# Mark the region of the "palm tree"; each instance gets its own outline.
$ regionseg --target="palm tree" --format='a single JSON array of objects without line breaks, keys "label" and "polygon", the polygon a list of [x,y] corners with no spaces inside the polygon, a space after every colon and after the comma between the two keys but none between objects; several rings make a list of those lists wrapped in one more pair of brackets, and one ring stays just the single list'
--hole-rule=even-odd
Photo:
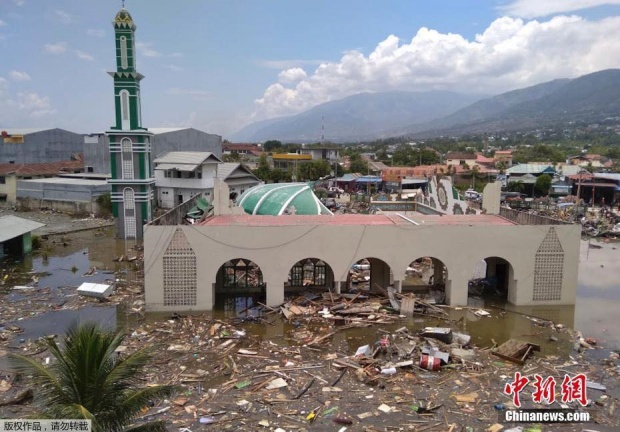
[{"label": "palm tree", "polygon": [[139,412],[153,400],[171,395],[174,390],[173,386],[165,385],[142,388],[138,387],[142,372],[151,358],[148,349],[142,349],[125,357],[115,352],[125,338],[122,333],[106,332],[93,322],[71,327],[63,338],[60,346],[51,338],[46,340],[47,348],[55,359],[49,367],[44,366],[34,359],[13,353],[12,361],[16,370],[32,377],[30,381],[38,391],[37,399],[41,403],[42,411],[37,414],[37,418],[91,419],[93,432],[150,431],[166,431],[164,421],[150,422],[127,428]]}]

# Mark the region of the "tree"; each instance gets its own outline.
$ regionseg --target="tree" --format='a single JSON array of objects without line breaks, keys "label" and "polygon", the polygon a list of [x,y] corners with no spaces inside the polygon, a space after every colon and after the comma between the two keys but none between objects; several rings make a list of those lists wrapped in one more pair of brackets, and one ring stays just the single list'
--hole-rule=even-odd
[{"label": "tree", "polygon": [[272,152],[274,150],[282,147],[282,142],[281,142],[277,140],[269,140],[264,143],[263,142],[263,147],[264,151],[268,152]]},{"label": "tree", "polygon": [[258,178],[264,181],[270,180],[271,169],[268,163],[267,158],[267,153],[262,153],[259,158],[258,165],[256,169],[252,171]]},{"label": "tree", "polygon": [[368,164],[366,160],[362,159],[359,153],[354,153],[350,155],[350,171],[353,173],[359,173],[365,175],[368,173]]},{"label": "tree", "polygon": [[154,400],[170,396],[174,390],[173,386],[163,385],[141,388],[137,387],[143,377],[143,371],[150,361],[150,352],[145,348],[127,356],[122,356],[115,352],[125,339],[122,333],[106,332],[93,322],[71,327],[62,339],[60,346],[51,338],[44,341],[54,360],[48,368],[35,359],[17,354],[10,355],[16,371],[31,376],[30,382],[35,386],[42,411],[36,414],[38,418],[64,419],[92,419],[92,432],[149,431],[166,431],[164,421],[150,422],[127,428],[135,419],[142,409]]},{"label": "tree", "polygon": [[223,154],[221,158],[223,162],[239,162],[241,159],[239,153],[235,152],[234,153],[224,154]]},{"label": "tree", "polygon": [[544,196],[548,195],[552,182],[552,177],[547,174],[543,174],[537,178],[534,187],[535,190],[543,196]]}]

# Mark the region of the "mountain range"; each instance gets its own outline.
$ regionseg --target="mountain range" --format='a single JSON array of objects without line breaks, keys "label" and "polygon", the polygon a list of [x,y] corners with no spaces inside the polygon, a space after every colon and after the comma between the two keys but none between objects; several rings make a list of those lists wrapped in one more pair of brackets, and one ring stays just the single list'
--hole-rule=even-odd
[{"label": "mountain range", "polygon": [[250,124],[231,136],[234,142],[257,142],[274,139],[286,142],[318,142],[322,140],[333,142],[351,142],[399,136],[418,138],[524,130],[541,127],[567,121],[596,121],[607,117],[620,115],[620,69],[608,69],[572,79],[559,79],[490,97],[445,91],[360,93],[340,100],[327,102],[296,115],[267,120]]}]

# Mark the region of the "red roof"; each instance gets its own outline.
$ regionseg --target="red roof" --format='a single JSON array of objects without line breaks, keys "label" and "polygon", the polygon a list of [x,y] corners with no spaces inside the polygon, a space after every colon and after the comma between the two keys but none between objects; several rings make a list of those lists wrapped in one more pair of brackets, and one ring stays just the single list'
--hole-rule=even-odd
[{"label": "red roof", "polygon": [[84,167],[84,164],[82,160],[75,160],[71,161],[64,161],[45,163],[35,163],[13,164],[6,163],[0,164],[0,174],[4,175],[13,174],[20,176],[41,175],[54,175],[63,172],[83,171]]},{"label": "red roof", "polygon": [[262,152],[262,150],[258,145],[254,144],[244,144],[242,143],[240,144],[227,143],[222,145],[222,149],[226,151],[239,151],[243,150],[248,151],[257,151]]},{"label": "red roof", "polygon": [[[368,215],[350,214],[329,216],[325,215],[291,215],[275,216],[253,215],[232,215],[216,216],[208,219],[198,224],[205,226],[255,226],[259,227],[278,226],[337,225],[335,226],[360,225],[374,226],[383,225],[415,225],[403,219],[393,212],[379,215]],[[420,226],[433,225],[466,225],[470,226],[489,225],[515,225],[511,221],[492,215],[432,215],[414,214],[408,213],[406,217],[417,222]]]}]

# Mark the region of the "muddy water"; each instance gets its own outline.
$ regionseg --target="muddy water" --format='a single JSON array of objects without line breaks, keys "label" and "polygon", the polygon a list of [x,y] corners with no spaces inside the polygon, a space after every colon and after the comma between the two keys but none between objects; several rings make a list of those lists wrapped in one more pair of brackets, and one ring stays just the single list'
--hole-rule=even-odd
[{"label": "muddy water", "polygon": [[[472,342],[479,346],[487,346],[513,338],[525,339],[540,344],[545,352],[550,354],[568,352],[572,346],[571,341],[562,340],[550,342],[550,337],[554,332],[530,317],[538,317],[581,330],[584,335],[600,339],[603,345],[612,348],[620,347],[620,327],[613,324],[620,306],[620,266],[615,264],[620,253],[620,246],[601,244],[601,249],[588,248],[588,243],[582,242],[578,297],[576,306],[515,307],[503,304],[509,311],[491,308],[492,317],[478,317],[469,310],[450,310],[447,319],[442,320],[419,316],[383,328],[388,331],[407,325],[412,331],[427,326],[450,326],[455,330],[472,335]],[[112,228],[71,234],[64,238],[54,237],[55,245],[46,258],[39,254],[28,257],[20,266],[22,270],[43,273],[39,278],[39,286],[57,288],[77,286],[83,282],[104,281],[114,277],[113,270],[124,272],[129,279],[133,278],[131,268],[113,261],[116,256],[136,254],[130,250],[133,244],[114,239]],[[294,345],[298,343],[295,335],[300,333],[307,323],[301,319],[293,324],[272,316],[269,325],[247,323],[243,325],[251,332],[266,339],[284,338]],[[337,349],[350,353],[361,345],[375,342],[380,335],[375,331],[364,329],[351,329],[334,336]],[[251,296],[217,299],[220,310],[213,313],[217,317],[234,317],[240,312],[240,316],[245,317],[252,314],[251,307],[263,299]],[[53,321],[53,328],[56,333],[77,319],[72,312],[56,311],[50,315],[37,318],[36,323]],[[37,337],[45,333],[45,325],[34,324],[27,337]],[[107,312],[102,312],[101,317],[86,314],[105,324],[113,322]],[[100,273],[93,277],[85,277],[84,273],[95,266]],[[126,319],[114,320],[118,325],[126,325]],[[23,319],[19,325],[25,329],[30,326]],[[163,315],[153,315],[149,320],[161,319]],[[487,302],[486,307],[493,306]]]}]

